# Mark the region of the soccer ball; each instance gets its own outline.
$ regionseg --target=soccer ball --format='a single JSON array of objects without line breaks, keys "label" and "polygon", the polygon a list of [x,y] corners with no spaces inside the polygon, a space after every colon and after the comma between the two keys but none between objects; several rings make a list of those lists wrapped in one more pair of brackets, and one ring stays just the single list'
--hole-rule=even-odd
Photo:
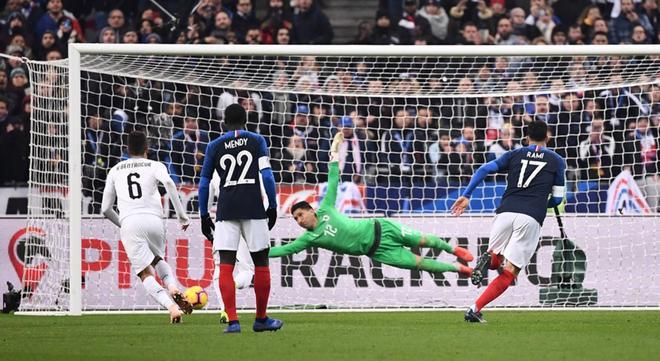
[{"label": "soccer ball", "polygon": [[184,296],[193,307],[193,308],[197,310],[201,309],[205,307],[208,301],[208,295],[202,287],[198,286],[194,286],[189,288],[184,292]]}]

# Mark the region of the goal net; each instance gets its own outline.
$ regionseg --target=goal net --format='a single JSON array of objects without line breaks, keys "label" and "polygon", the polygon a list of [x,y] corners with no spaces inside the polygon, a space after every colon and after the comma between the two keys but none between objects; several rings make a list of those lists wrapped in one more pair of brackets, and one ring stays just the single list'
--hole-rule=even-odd
[{"label": "goal net", "polygon": [[[278,195],[280,220],[270,235],[273,246],[290,242],[303,232],[288,215],[291,205],[303,199],[317,206],[325,191],[329,148],[334,132],[345,132],[339,165],[342,173],[337,208],[353,217],[386,217],[468,248],[477,256],[486,251],[490,224],[507,182],[502,174],[490,176],[472,195],[469,212],[458,218],[449,215],[449,209],[478,167],[509,150],[525,146],[525,123],[539,119],[549,123],[549,147],[567,159],[567,198],[560,207],[566,234],[563,238],[551,209],[544,223],[539,248],[512,288],[493,305],[501,307],[647,307],[660,305],[660,241],[658,229],[660,86],[660,50],[657,46],[567,47],[391,47],[107,46],[84,44],[73,45],[70,59],[59,62],[30,62],[32,109],[29,223],[23,238],[23,312],[66,312],[158,309],[132,273],[116,227],[99,215],[105,177],[110,167],[127,157],[126,138],[131,129],[144,129],[150,138],[149,157],[167,164],[189,214],[198,215],[197,190],[205,146],[222,133],[223,110],[231,103],[240,103],[248,112],[248,129],[262,134],[268,141]],[[417,308],[466,307],[482,292],[465,277],[391,268],[364,257],[347,256],[312,247],[296,255],[271,260],[272,290],[269,304],[275,308]],[[164,200],[167,255],[182,288],[200,284],[211,294],[209,308],[219,308],[212,286],[214,265],[210,243],[202,236],[197,219],[186,233],[178,230],[171,206]],[[254,292],[249,288],[237,291],[239,308],[254,308]],[[411,251],[445,262],[458,262],[449,255],[425,248]],[[490,280],[500,271],[491,270]]]}]

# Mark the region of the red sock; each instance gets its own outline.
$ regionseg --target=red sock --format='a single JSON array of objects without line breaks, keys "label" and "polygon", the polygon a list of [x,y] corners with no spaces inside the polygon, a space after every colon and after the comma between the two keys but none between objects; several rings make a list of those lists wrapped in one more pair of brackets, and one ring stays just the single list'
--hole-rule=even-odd
[{"label": "red sock", "polygon": [[267,313],[267,307],[268,303],[271,284],[270,271],[268,266],[259,266],[255,267],[254,284],[254,288],[256,299],[256,318],[265,318]]},{"label": "red sock", "polygon": [[494,270],[498,269],[501,264],[503,260],[503,255],[494,254],[493,252],[489,252],[491,253],[491,262],[489,266],[489,269]]},{"label": "red sock", "polygon": [[514,274],[507,270],[505,270],[490,283],[486,289],[479,297],[476,301],[476,311],[479,311],[488,304],[500,296],[511,284],[515,278]]},{"label": "red sock", "polygon": [[221,263],[219,267],[220,271],[219,282],[219,286],[223,302],[225,307],[225,311],[227,312],[229,321],[237,321],[238,319],[236,311],[236,296],[235,283],[233,277],[234,265]]}]

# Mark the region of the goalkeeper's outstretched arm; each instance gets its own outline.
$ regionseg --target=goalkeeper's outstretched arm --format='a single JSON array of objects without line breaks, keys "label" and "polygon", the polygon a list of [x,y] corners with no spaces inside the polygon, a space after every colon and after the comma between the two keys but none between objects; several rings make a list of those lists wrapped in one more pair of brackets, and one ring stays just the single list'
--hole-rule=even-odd
[{"label": "goalkeeper's outstretched arm", "polygon": [[321,204],[321,207],[328,206],[332,207],[336,204],[337,190],[340,178],[339,161],[339,148],[345,139],[341,131],[334,136],[330,151],[330,160],[328,168],[329,169],[328,176],[328,185],[326,194]]}]

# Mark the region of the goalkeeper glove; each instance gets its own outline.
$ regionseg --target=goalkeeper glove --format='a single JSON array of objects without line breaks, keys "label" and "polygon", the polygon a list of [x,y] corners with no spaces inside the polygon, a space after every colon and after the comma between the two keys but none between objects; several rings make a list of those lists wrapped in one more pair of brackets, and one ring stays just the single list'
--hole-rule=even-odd
[{"label": "goalkeeper glove", "polygon": [[214,238],[213,235],[215,227],[215,225],[210,215],[208,214],[206,215],[201,217],[202,232],[205,237],[210,241],[213,242]]},{"label": "goalkeeper glove", "polygon": [[268,226],[269,230],[272,230],[276,222],[277,218],[277,209],[275,208],[268,208],[266,211],[266,212],[268,219]]},{"label": "goalkeeper glove", "polygon": [[344,138],[343,133],[340,131],[335,134],[330,150],[331,158],[330,156],[330,161],[338,161],[339,159],[339,149],[344,140]]}]

